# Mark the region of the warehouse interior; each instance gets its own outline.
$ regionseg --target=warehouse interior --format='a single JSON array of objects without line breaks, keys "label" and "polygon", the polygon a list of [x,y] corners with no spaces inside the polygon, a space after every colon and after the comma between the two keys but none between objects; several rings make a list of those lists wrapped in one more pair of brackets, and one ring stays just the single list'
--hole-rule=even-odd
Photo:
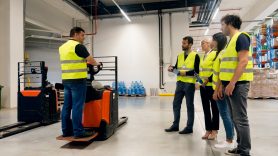
[{"label": "warehouse interior", "polygon": [[[278,125],[278,61],[278,0],[232,0],[91,0],[1,0],[0,5],[0,108],[0,126],[1,134],[6,125],[17,123],[20,116],[19,105],[21,98],[18,93],[19,89],[33,84],[33,79],[27,78],[21,83],[20,66],[19,62],[23,62],[26,71],[28,62],[43,61],[48,70],[47,75],[47,83],[56,87],[55,83],[62,83],[59,52],[59,47],[69,39],[69,33],[72,27],[82,27],[86,34],[84,44],[90,53],[97,60],[105,62],[107,56],[115,58],[115,65],[108,65],[103,67],[115,71],[115,75],[104,71],[95,77],[97,82],[103,85],[109,85],[117,91],[119,116],[128,117],[128,121],[118,128],[114,134],[105,141],[72,142],[57,140],[56,137],[62,134],[60,121],[26,130],[24,132],[0,138],[0,150],[3,155],[19,155],[23,156],[42,155],[93,155],[122,156],[156,155],[165,156],[174,155],[211,156],[225,156],[225,149],[218,149],[213,146],[218,142],[225,139],[225,130],[221,119],[217,140],[201,140],[202,135],[205,131],[205,124],[200,91],[196,89],[194,98],[195,112],[194,133],[190,135],[181,135],[177,133],[167,133],[163,130],[171,125],[173,118],[173,102],[176,85],[176,76],[167,71],[170,65],[175,65],[178,54],[182,52],[181,45],[183,37],[190,36],[194,39],[193,50],[202,55],[201,41],[221,31],[221,18],[228,14],[239,15],[243,21],[240,31],[249,33],[251,37],[251,42],[254,71],[254,77],[248,95],[248,112],[252,144],[251,155],[258,156],[274,156],[278,151],[278,137],[277,133]],[[186,125],[187,115],[186,101],[184,99],[181,110],[181,118],[180,129]],[[62,109],[63,101],[57,98],[57,111]]]}]

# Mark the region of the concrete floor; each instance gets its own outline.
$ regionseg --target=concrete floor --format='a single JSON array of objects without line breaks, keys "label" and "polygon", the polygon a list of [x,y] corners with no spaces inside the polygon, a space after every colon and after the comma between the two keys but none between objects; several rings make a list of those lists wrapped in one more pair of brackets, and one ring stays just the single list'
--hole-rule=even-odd
[{"label": "concrete floor", "polygon": [[[74,144],[63,141],[54,140],[56,136],[60,135],[60,123],[38,128],[0,140],[0,149],[1,155],[18,156],[35,156],[50,155],[69,156],[80,155],[84,156],[88,155],[119,156],[168,156],[172,155],[179,156],[224,156],[224,150],[219,150],[212,147],[217,141],[207,141],[201,140],[204,130],[204,123],[202,110],[199,93],[196,92],[195,102],[196,112],[194,128],[194,133],[191,135],[180,135],[177,133],[165,133],[164,129],[170,126],[172,121],[172,101],[173,97],[122,98],[120,98],[120,116],[129,116],[128,123],[117,131],[116,134],[106,141],[99,142],[95,142],[88,144]],[[278,102],[274,100],[249,100],[249,115],[251,127],[252,143],[252,155],[259,156],[272,156],[277,155],[278,151]],[[0,126],[16,122],[16,109],[10,110],[4,109],[0,111]],[[186,124],[186,115],[185,104],[182,109],[181,129]],[[218,138],[220,140],[225,139],[225,133],[221,122],[221,127]]]}]

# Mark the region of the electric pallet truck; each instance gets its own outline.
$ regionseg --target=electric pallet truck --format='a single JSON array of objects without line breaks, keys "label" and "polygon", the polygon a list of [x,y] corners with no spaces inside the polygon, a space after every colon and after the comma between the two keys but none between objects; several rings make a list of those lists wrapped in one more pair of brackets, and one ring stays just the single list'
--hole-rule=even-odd
[{"label": "electric pallet truck", "polygon": [[60,119],[60,107],[57,101],[57,93],[52,84],[47,81],[47,73],[48,69],[45,65],[45,62],[41,61],[34,61],[32,62],[19,62],[18,65],[18,94],[17,92],[18,104],[17,110],[18,116],[18,123],[13,124],[1,127],[0,128],[0,139],[6,137],[25,131],[44,125],[47,125],[58,122]]},{"label": "electric pallet truck", "polygon": [[[74,137],[64,137],[60,136],[55,139],[62,140],[78,142],[86,142],[94,140],[105,140],[114,134],[118,127],[119,127],[127,122],[128,118],[124,117],[118,118],[118,106],[117,75],[118,77],[117,70],[117,57],[116,56],[106,57],[94,57],[102,61],[102,66],[93,66],[89,64],[88,65],[87,90],[85,106],[83,112],[83,117],[82,121],[83,127],[87,130],[96,132],[94,135],[86,138],[75,139]],[[108,82],[110,81],[115,82],[115,87],[114,89],[109,86],[105,86],[101,88],[97,89],[92,85],[92,81],[95,80],[95,77],[98,77],[97,81],[101,81]],[[98,73],[101,71],[100,75]]]}]

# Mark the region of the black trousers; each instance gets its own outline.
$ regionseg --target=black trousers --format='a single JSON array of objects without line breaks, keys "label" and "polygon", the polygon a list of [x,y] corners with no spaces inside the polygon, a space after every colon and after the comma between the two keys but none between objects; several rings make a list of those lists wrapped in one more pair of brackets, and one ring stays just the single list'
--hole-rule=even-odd
[{"label": "black trousers", "polygon": [[205,87],[200,87],[200,91],[202,103],[204,113],[205,123],[205,127],[207,131],[215,130],[219,130],[219,113],[218,108],[216,102],[212,97],[214,92],[213,88],[211,86],[207,86],[204,88]]},{"label": "black trousers", "polygon": [[186,127],[188,130],[192,130],[193,129],[194,119],[194,100],[195,88],[195,84],[178,81],[176,84],[176,89],[173,104],[174,121],[173,124],[174,126],[179,127],[180,117],[181,106],[184,96],[186,100],[187,116],[187,123]]}]

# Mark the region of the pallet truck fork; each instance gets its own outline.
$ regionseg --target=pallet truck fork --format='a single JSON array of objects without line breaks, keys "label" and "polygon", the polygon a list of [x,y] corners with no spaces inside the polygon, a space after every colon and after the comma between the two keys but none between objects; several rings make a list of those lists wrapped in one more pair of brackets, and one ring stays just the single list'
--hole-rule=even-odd
[{"label": "pallet truck fork", "polygon": [[0,139],[23,132],[43,125],[47,125],[58,122],[60,118],[60,107],[57,101],[57,93],[52,84],[47,81],[47,73],[48,69],[45,65],[45,62],[41,61],[34,61],[30,62],[18,62],[18,91],[17,95],[18,101],[17,113],[18,117],[18,123],[13,124],[1,127],[0,128]]}]

